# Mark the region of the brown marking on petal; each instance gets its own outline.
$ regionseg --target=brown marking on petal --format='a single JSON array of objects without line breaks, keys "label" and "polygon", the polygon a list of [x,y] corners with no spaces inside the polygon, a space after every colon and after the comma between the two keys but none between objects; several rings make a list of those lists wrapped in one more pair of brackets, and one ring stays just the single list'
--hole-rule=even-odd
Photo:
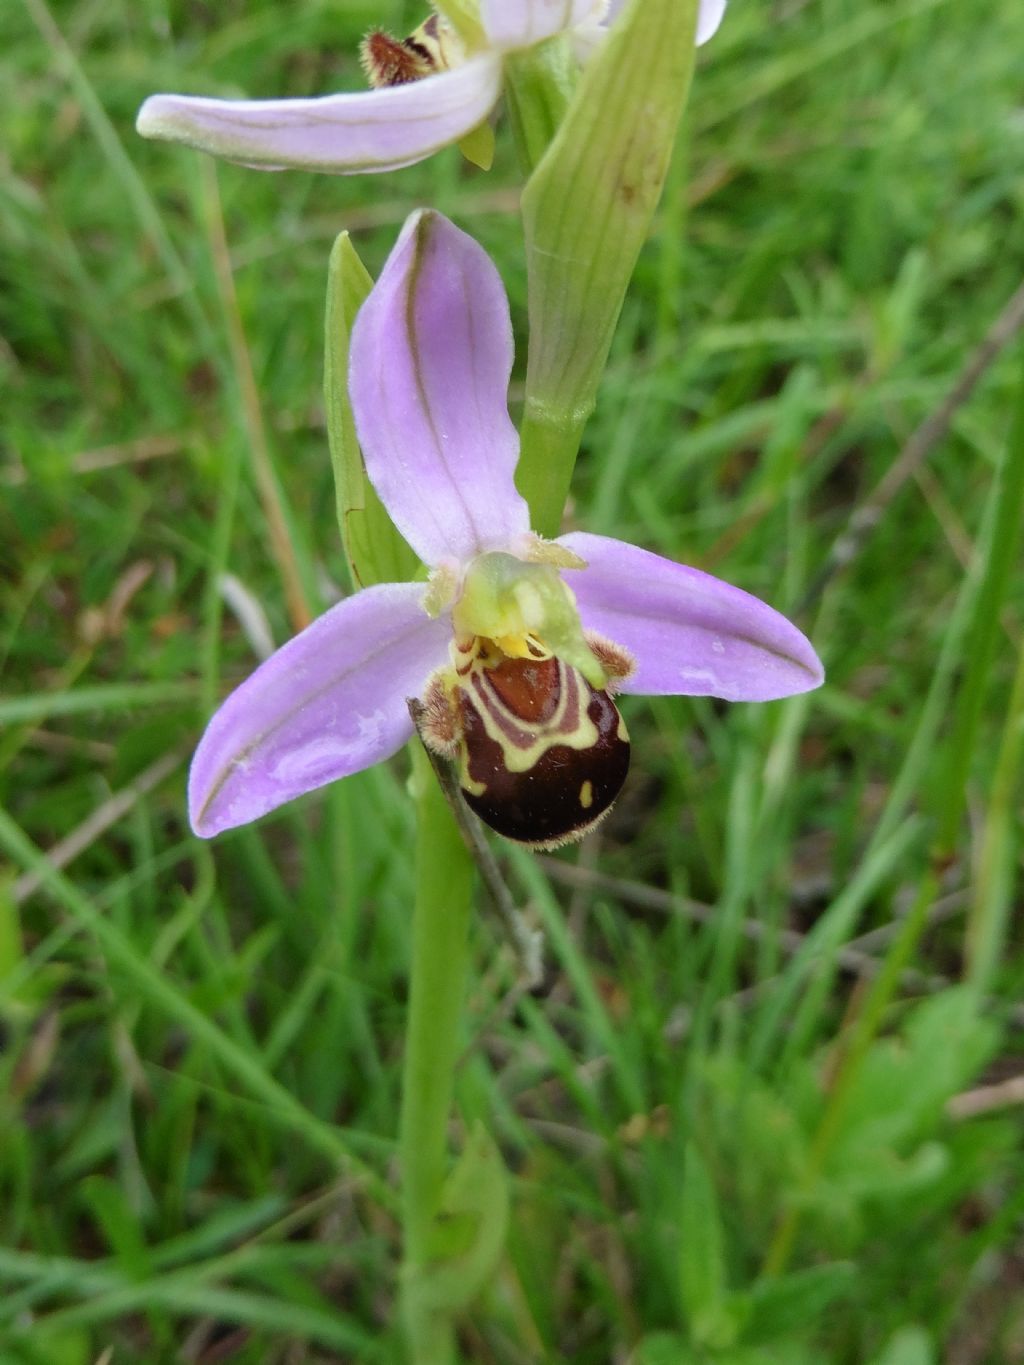
[{"label": "brown marking on petal", "polygon": [[496,741],[511,750],[527,751],[536,742],[536,733],[531,729],[519,724],[512,714],[504,707],[491,688],[481,670],[475,670],[470,679],[471,693],[465,690],[461,693],[466,705],[474,708],[482,719],[489,721],[489,726]]},{"label": "brown marking on petal", "polygon": [[506,659],[496,667],[487,670],[487,681],[513,715],[525,722],[542,723],[549,722],[558,706],[561,691],[559,662],[553,658],[541,661]]},{"label": "brown marking on petal", "polygon": [[[483,668],[480,684],[469,691],[461,682],[457,688],[458,721],[460,729],[460,782],[467,805],[502,836],[536,847],[554,847],[581,838],[607,813],[623,785],[628,768],[630,748],[617,707],[605,691],[596,691],[573,667],[553,659],[554,671],[527,659],[505,659],[495,668]],[[509,711],[521,721],[524,730],[512,736],[511,715],[500,714],[510,700]],[[541,683],[539,696],[532,696],[530,676]],[[501,686],[491,686],[495,672],[500,674]],[[554,707],[550,702],[558,679]],[[531,741],[524,747],[520,735]]]}]

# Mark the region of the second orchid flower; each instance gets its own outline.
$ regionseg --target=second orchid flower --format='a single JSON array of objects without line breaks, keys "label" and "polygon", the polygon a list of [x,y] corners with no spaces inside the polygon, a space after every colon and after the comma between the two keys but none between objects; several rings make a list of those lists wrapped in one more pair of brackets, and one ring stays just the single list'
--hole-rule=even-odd
[{"label": "second orchid flower", "polygon": [[[137,129],[145,137],[181,143],[248,166],[270,170],[294,168],[343,174],[392,170],[423,160],[443,147],[466,137],[486,119],[501,97],[505,58],[566,32],[582,59],[593,49],[621,7],[621,1],[595,0],[481,0],[477,37],[464,42],[440,15],[433,15],[411,39],[395,40],[373,33],[363,48],[369,76],[380,88],[365,92],[286,100],[228,100],[159,93],[146,100],[138,116]],[[700,0],[696,41],[705,42],[716,31],[725,9],[725,0]]]}]

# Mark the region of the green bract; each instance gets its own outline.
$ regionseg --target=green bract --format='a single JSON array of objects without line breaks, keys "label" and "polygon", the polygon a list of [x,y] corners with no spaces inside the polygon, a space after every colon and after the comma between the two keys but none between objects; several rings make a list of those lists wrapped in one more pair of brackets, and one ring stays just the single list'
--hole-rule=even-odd
[{"label": "green bract", "polygon": [[584,424],[592,409],[625,293],[661,193],[694,65],[698,0],[634,0],[612,27],[584,71],[560,129],[525,188],[522,206],[528,253],[530,345],[518,486],[530,504],[535,528],[546,536],[557,533]]}]

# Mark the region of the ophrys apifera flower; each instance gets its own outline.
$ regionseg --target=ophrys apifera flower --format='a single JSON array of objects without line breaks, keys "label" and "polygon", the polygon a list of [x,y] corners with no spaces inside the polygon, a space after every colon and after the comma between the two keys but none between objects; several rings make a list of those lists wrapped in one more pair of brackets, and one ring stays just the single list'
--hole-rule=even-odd
[{"label": "ophrys apifera flower", "polygon": [[[228,100],[161,93],[145,100],[136,125],[142,136],[182,143],[248,166],[270,170],[296,168],[342,174],[390,170],[415,163],[464,138],[485,121],[501,96],[505,58],[566,32],[583,58],[601,38],[607,21],[607,0],[481,0],[475,34],[461,38],[440,15],[432,15],[411,37],[397,40],[378,32],[369,35],[363,47],[364,66],[375,90],[310,98],[275,100]],[[725,0],[701,0],[696,41],[710,38],[721,18]]]},{"label": "ophrys apifera flower", "polygon": [[574,532],[548,543],[531,534],[527,506],[513,484],[519,441],[505,401],[514,352],[508,303],[496,269],[480,246],[438,213],[423,210],[410,217],[352,329],[349,393],[368,474],[396,526],[431,572],[428,581],[373,585],[341,601],[272,656],[223,703],[201,740],[190,774],[190,814],[196,832],[206,836],[249,821],[300,795],[390,757],[414,732],[407,701],[421,701],[425,742],[454,760],[467,802],[499,832],[527,843],[548,846],[582,834],[609,809],[625,778],[630,748],[612,693],[711,695],[733,701],[765,701],[817,687],[822,667],[805,635],[767,604],[720,580],[616,539]]}]

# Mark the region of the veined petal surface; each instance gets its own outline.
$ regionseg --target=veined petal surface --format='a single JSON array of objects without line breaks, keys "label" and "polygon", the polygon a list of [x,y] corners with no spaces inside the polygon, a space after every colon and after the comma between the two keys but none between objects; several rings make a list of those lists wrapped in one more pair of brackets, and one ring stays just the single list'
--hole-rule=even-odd
[{"label": "veined petal surface", "polygon": [[145,137],[178,142],[251,167],[270,170],[293,168],[345,174],[389,170],[416,163],[471,131],[486,117],[501,93],[501,64],[499,55],[485,52],[455,69],[404,85],[362,92],[307,99],[239,101],[166,94],[153,95],[144,102],[137,119],[137,131]]},{"label": "veined petal surface", "polygon": [[512,330],[507,299],[498,272],[481,247],[440,214],[421,210],[410,217],[354,324],[350,353],[350,396],[367,473],[398,529],[425,563],[434,566],[451,557],[464,563],[482,550],[504,548],[529,528],[528,508],[512,482],[518,454],[518,436],[507,412],[507,390],[513,355]]},{"label": "veined petal surface", "polygon": [[405,700],[420,693],[429,674],[445,662],[452,627],[448,618],[429,619],[422,610],[423,584],[376,585],[340,602],[276,652],[227,698],[210,722],[193,759],[189,780],[189,813],[195,832],[206,837],[255,819],[291,799],[390,757],[413,732]]},{"label": "veined petal surface", "polygon": [[814,689],[823,681],[823,668],[810,642],[795,625],[759,599],[712,576],[617,540],[583,533],[571,533],[558,541],[588,561],[586,570],[565,573],[565,580],[575,594],[584,630],[594,630],[627,649],[636,657],[637,671],[622,684],[625,692],[661,695],[709,695],[732,701],[766,701]]},{"label": "veined petal surface", "polygon": [[[707,42],[715,33],[719,27],[725,12],[727,0],[700,0],[696,32],[696,42],[698,46]],[[612,22],[624,6],[627,0],[612,0],[609,6],[607,22]]]},{"label": "veined petal surface", "polygon": [[599,0],[481,0],[480,11],[481,22],[491,46],[501,50],[513,50],[529,47],[575,26],[600,13],[603,7]]}]

